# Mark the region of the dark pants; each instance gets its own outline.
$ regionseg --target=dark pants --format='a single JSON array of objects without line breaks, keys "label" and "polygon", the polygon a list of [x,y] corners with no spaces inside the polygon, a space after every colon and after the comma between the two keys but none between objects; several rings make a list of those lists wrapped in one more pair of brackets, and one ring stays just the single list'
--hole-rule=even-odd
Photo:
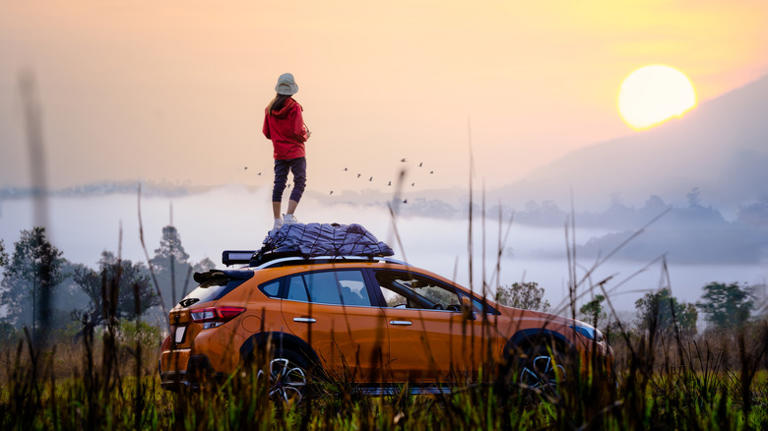
[{"label": "dark pants", "polygon": [[304,191],[306,182],[306,160],[303,156],[299,158],[284,160],[275,160],[274,170],[275,176],[272,200],[274,202],[281,202],[283,192],[286,186],[288,171],[292,171],[294,182],[294,186],[289,199],[298,202],[299,202]]}]

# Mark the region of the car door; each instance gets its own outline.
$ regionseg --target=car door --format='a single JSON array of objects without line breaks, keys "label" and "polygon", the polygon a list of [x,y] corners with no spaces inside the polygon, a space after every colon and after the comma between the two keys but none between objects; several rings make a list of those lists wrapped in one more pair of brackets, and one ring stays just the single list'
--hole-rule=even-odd
[{"label": "car door", "polygon": [[476,372],[482,361],[483,352],[487,346],[488,331],[483,331],[483,319],[478,316],[471,320],[462,313],[461,297],[467,295],[453,286],[417,272],[381,269],[373,271],[373,278],[378,284],[385,303],[382,309],[386,317],[390,345],[388,371],[392,380],[431,382]]},{"label": "car door", "polygon": [[340,377],[358,382],[380,382],[380,371],[388,353],[387,327],[385,317],[380,308],[373,305],[370,293],[371,286],[366,283],[364,273],[361,269],[336,269],[330,270],[309,271],[285,277],[283,283],[282,315],[286,325],[292,333],[309,343],[320,358],[326,370]]}]

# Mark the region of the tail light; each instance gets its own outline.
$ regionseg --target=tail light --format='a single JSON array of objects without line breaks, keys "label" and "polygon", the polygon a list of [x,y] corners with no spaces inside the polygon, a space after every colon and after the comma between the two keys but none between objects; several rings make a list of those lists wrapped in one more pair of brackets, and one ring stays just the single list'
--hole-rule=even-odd
[{"label": "tail light", "polygon": [[194,322],[203,323],[204,329],[216,327],[234,318],[246,310],[244,307],[209,307],[190,311],[191,318]]}]

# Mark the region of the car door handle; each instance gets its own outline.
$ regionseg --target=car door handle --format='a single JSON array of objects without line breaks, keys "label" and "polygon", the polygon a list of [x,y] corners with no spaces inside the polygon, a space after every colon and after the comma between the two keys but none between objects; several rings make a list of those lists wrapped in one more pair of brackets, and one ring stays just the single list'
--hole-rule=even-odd
[{"label": "car door handle", "polygon": [[293,320],[294,322],[307,323],[315,323],[316,321],[316,319],[309,317],[294,317]]},{"label": "car door handle", "polygon": [[388,323],[392,325],[404,326],[408,326],[412,325],[412,322],[411,321],[403,320],[393,320]]}]

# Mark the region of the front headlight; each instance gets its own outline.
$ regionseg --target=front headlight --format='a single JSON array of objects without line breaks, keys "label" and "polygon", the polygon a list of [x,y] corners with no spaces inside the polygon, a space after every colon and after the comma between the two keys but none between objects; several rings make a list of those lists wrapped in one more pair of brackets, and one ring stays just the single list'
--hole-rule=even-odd
[{"label": "front headlight", "polygon": [[583,324],[578,324],[576,325],[572,325],[571,328],[581,335],[591,340],[595,340],[597,342],[602,342],[604,338],[603,333],[596,328],[589,325]]}]

